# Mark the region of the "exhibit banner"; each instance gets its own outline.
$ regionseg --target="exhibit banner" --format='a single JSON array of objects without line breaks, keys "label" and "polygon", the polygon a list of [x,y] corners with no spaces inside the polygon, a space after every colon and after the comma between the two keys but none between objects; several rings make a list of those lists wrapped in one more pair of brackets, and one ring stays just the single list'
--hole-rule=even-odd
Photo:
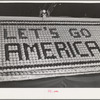
[{"label": "exhibit banner", "polygon": [[49,17],[45,18],[37,17],[0,17],[0,81],[13,81],[22,80],[33,79],[44,78],[61,76],[78,75],[83,74],[100,73],[100,19],[90,18],[77,18]]}]

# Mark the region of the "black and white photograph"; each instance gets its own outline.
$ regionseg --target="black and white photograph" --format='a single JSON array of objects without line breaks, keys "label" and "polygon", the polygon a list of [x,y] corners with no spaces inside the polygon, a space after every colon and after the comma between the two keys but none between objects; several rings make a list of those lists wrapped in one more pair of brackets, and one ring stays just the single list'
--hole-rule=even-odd
[{"label": "black and white photograph", "polygon": [[0,3],[0,88],[75,88],[91,88],[100,87],[100,3],[95,3],[83,2],[85,3],[77,2],[78,3],[70,2],[43,2],[38,2],[28,3]]}]

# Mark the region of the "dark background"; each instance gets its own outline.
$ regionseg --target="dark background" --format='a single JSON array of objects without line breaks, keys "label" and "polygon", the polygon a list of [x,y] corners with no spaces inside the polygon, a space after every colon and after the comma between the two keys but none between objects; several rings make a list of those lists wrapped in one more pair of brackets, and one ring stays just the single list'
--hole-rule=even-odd
[{"label": "dark background", "polygon": [[[77,17],[86,17],[99,18],[100,16],[100,3],[87,4],[83,3],[84,4],[80,3],[58,3],[54,8],[51,14],[51,16],[62,16]],[[1,3],[0,6],[0,16],[39,16],[39,13],[40,9],[48,9],[50,7],[51,3],[46,4],[42,3]]]},{"label": "dark background", "polygon": [[[100,74],[92,74],[90,75],[80,75],[76,76],[62,77],[50,78],[42,79],[32,80],[9,82],[2,82],[0,83],[0,87],[32,87],[40,88],[41,86],[42,88],[49,87],[55,87],[53,88],[60,87],[100,87]],[[96,18],[100,18],[100,4],[79,4],[81,3],[72,4],[68,3],[70,4],[64,3],[65,4],[58,3],[54,8],[51,14],[51,16],[56,16],[61,17],[59,16],[70,17],[85,17]],[[38,17],[39,15],[40,10],[45,9],[47,10],[50,6],[52,4],[34,3],[35,4],[29,3],[25,4],[21,3],[22,4],[16,3],[11,3],[3,4],[4,3],[0,4],[0,16],[33,16]]]}]

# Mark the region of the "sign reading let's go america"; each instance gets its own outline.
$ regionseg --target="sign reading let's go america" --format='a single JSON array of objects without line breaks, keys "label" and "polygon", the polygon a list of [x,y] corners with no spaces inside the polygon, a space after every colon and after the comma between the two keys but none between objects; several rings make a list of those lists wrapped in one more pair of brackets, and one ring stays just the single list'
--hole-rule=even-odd
[{"label": "sign reading let's go america", "polygon": [[[89,73],[88,68],[95,66],[99,66],[100,64],[100,22],[96,21],[73,21],[64,20],[66,21],[54,20],[56,21],[48,20],[21,20],[13,20],[9,19],[11,20],[1,20],[0,23],[0,69],[2,70],[1,75],[2,77],[4,74],[5,69],[7,71],[5,72],[12,70],[21,69],[25,69],[32,68],[32,70],[37,69],[45,69],[49,70],[52,69],[58,69],[63,68],[61,69],[68,68],[73,69],[77,67],[79,68],[84,67],[83,69],[85,69]],[[99,71],[95,67],[96,71],[94,72]],[[6,75],[10,76],[8,75],[10,74],[5,74]]]}]

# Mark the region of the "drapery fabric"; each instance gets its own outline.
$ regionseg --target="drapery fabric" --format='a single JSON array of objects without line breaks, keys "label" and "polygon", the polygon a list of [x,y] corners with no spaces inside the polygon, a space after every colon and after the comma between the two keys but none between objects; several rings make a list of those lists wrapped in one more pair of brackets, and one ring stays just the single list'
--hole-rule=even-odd
[{"label": "drapery fabric", "polygon": [[19,87],[23,88],[26,87],[30,88],[28,87],[39,88],[62,88],[77,87],[82,87],[80,88],[85,87],[93,87],[91,88],[96,87],[100,87],[100,74],[94,74],[90,75],[83,75],[77,76],[63,77],[48,78],[42,79],[32,80],[22,81],[8,82],[2,82],[0,83],[0,87],[17,87],[21,88]]}]

